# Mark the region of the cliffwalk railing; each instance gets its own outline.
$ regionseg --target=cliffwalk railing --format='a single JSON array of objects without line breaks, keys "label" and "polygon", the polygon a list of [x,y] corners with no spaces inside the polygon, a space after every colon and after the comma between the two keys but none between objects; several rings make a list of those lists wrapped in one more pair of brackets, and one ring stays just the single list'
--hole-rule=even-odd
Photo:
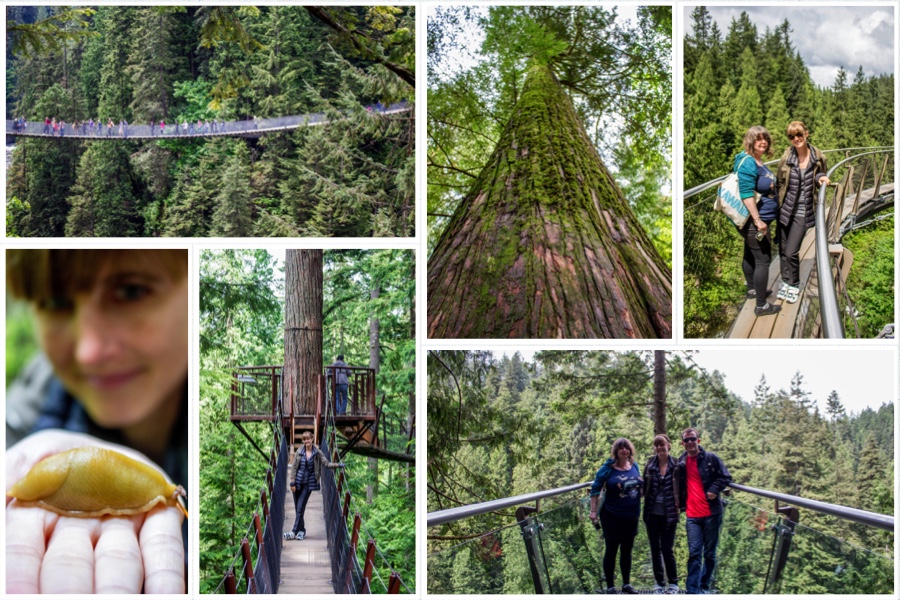
[{"label": "cliffwalk railing", "polygon": [[[718,184],[725,179],[725,175],[686,190],[683,195],[684,217],[684,230],[683,256],[685,332],[686,337],[722,337],[727,333],[744,300],[744,284],[741,269],[742,244],[733,224],[722,214],[712,210]],[[871,210],[884,208],[886,199],[893,203],[893,146],[882,147],[846,148],[823,151],[830,163],[840,160],[829,172],[829,176],[837,185],[828,189],[843,196],[839,202],[828,203],[829,209],[836,205],[838,213],[847,198],[865,199],[851,209],[852,223],[829,212],[825,228],[817,226],[817,231],[828,229],[832,238],[831,249],[837,252],[833,232],[838,230],[841,235],[860,219],[872,214]],[[794,331],[806,335],[818,336],[819,309],[801,312],[811,318],[811,323],[798,323]],[[850,299],[842,282],[837,280],[836,291],[845,303]],[[823,278],[816,272],[819,282],[838,279],[843,275],[838,267],[834,276]],[[845,314],[853,316],[853,309],[844,305]],[[778,159],[765,163],[770,166],[777,165]],[[773,254],[777,254],[777,244],[773,241]],[[857,194],[864,191],[879,193],[875,194]],[[817,256],[823,255],[817,245]],[[891,186],[886,194],[885,185]],[[731,282],[725,287],[722,282]]]},{"label": "cliffwalk railing", "polygon": [[[232,373],[231,420],[239,427],[243,421],[267,421],[273,423],[274,442],[266,472],[266,484],[247,530],[224,577],[214,592],[259,594],[277,593],[281,575],[280,566],[288,465],[294,430],[293,402],[286,402],[292,408],[289,416],[284,415],[282,366],[237,367]],[[375,537],[367,527],[351,493],[345,468],[341,468],[337,477],[332,469],[324,469],[320,479],[332,576],[331,581],[335,593],[372,593],[373,581],[385,593],[412,593],[376,544]],[[333,401],[326,401],[326,376],[320,375],[314,428],[316,441],[322,452],[334,462],[341,462],[336,443],[336,426]],[[349,408],[365,415],[374,405],[374,370],[366,368],[355,368],[353,377]],[[365,534],[365,544],[359,544]]]},{"label": "cliffwalk railing", "polygon": [[[153,140],[175,138],[198,138],[254,136],[304,127],[325,125],[334,122],[324,113],[307,113],[309,114],[269,118],[254,118],[236,121],[210,121],[186,123],[166,122],[165,127],[144,125],[114,123],[110,128],[107,123],[91,125],[82,121],[75,124],[66,121],[63,128],[56,128],[41,121],[6,120],[6,135],[11,136],[60,139],[71,138],[99,141],[128,139]],[[403,101],[386,106],[376,105],[365,107],[369,113],[384,115],[395,114],[411,110],[407,102]]]},{"label": "cliffwalk railing", "polygon": [[[474,535],[461,535],[443,526],[436,535],[429,535],[430,544],[450,544],[428,554],[428,592],[433,594],[472,593],[477,586],[478,593],[596,593],[611,585],[602,576],[603,539],[588,520],[589,502],[583,491],[592,484],[581,483],[559,488],[432,512],[426,517],[429,529],[516,506],[516,523]],[[823,589],[816,593],[891,593],[893,589],[893,537],[889,535],[881,547],[882,555],[800,524],[800,509],[831,515],[844,522],[861,524],[874,538],[882,531],[893,532],[894,517],[733,483],[732,490],[775,501],[775,510],[765,510],[728,496],[719,547],[720,568],[716,578],[726,580],[721,593],[773,593],[795,591],[790,575],[800,568],[812,568]],[[633,575],[636,587],[642,579],[650,584],[653,580],[647,536],[639,534],[635,545]],[[553,498],[561,501],[539,511],[533,503]],[[675,536],[678,552],[687,552],[685,535]],[[885,580],[873,582],[876,573]],[[733,528],[736,538],[728,539]],[[846,533],[847,524],[839,528]]]}]

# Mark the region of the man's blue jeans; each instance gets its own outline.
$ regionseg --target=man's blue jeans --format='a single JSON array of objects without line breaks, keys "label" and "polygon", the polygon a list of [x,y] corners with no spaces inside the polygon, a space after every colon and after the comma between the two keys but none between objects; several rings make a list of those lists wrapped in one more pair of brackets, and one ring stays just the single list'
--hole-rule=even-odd
[{"label": "man's blue jeans", "polygon": [[716,552],[722,520],[722,513],[713,516],[698,518],[687,518],[686,526],[689,552],[686,583],[688,594],[709,593],[711,582],[716,566]]},{"label": "man's blue jeans", "polygon": [[336,384],[336,391],[335,395],[336,411],[338,415],[345,414],[348,401],[348,384]]}]

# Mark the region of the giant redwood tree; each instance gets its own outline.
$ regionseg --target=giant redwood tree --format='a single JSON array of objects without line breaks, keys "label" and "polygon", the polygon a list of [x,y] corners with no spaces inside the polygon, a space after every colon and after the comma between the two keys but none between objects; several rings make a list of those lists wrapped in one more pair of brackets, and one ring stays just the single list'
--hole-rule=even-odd
[{"label": "giant redwood tree", "polygon": [[[459,181],[469,188],[450,213],[428,263],[428,334],[432,337],[501,338],[655,338],[671,336],[671,272],[608,169],[582,123],[581,113],[587,117],[613,106],[609,90],[592,89],[593,81],[578,81],[578,69],[583,79],[591,77],[590,54],[597,46],[585,46],[578,31],[562,34],[551,27],[563,14],[589,37],[588,20],[576,21],[577,13],[563,13],[544,7],[547,12],[522,15],[520,9],[505,7],[491,11],[491,18],[507,20],[487,33],[486,48],[494,37],[518,40],[518,56],[501,55],[497,107],[509,106],[492,151],[481,164],[469,154],[464,158],[480,169]],[[458,157],[466,154],[442,150],[429,153],[429,166],[447,170],[466,171]],[[492,135],[487,129],[481,129],[482,138]],[[443,124],[452,118],[442,114]]]}]

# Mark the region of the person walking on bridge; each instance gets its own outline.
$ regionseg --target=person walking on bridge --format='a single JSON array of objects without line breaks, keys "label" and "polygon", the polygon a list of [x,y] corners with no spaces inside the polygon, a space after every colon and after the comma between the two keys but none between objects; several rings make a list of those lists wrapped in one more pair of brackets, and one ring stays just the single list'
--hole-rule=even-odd
[{"label": "person walking on bridge", "polygon": [[348,402],[349,374],[349,370],[340,368],[349,366],[344,361],[344,354],[339,354],[331,365],[332,369],[330,375],[333,379],[333,383],[335,411],[336,415],[345,415]]},{"label": "person walking on bridge", "polygon": [[802,121],[793,121],[788,126],[786,132],[791,145],[782,155],[776,173],[780,209],[778,217],[782,283],[776,298],[792,303],[799,301],[800,285],[799,251],[807,230],[815,227],[815,213],[816,193],[821,186],[829,184],[826,160],[822,152],[808,143],[809,132]]},{"label": "person walking on bridge", "polygon": [[[635,462],[635,450],[633,445],[627,438],[619,438],[612,445],[611,456],[597,472],[590,494],[591,507],[590,518],[596,528],[602,527],[605,546],[603,561],[603,568],[608,594],[636,594],[640,593],[630,584],[630,579],[634,541],[638,531],[640,515],[640,502],[643,482]],[[622,575],[623,585],[621,592],[615,586],[615,568],[616,556],[621,548],[620,567]],[[601,505],[601,492],[605,497]]]},{"label": "person walking on bridge", "polygon": [[303,446],[297,450],[290,466],[288,479],[294,502],[296,517],[291,531],[283,534],[283,538],[287,540],[295,539],[303,540],[306,534],[305,519],[305,509],[312,492],[320,490],[321,471],[322,467],[333,468],[344,467],[343,463],[336,463],[330,462],[313,442],[312,435],[309,431],[304,431],[301,436]]},{"label": "person walking on bridge", "polygon": [[716,553],[722,521],[724,505],[720,496],[733,479],[724,463],[717,455],[701,448],[698,430],[688,427],[682,433],[682,445],[685,451],[678,460],[679,480],[679,505],[686,514],[687,520],[686,524],[689,553],[686,584],[688,594],[709,593],[716,566]]},{"label": "person walking on bridge", "polygon": [[50,117],[46,117],[44,123],[43,134],[45,135],[49,135],[50,133],[51,125],[51,121]]}]

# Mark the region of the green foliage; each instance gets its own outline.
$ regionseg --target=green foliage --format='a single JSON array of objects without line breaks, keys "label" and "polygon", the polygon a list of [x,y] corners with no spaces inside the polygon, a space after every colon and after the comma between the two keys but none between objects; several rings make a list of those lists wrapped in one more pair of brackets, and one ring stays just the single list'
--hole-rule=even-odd
[{"label": "green foliage", "polygon": [[[97,222],[129,217],[116,226],[127,235],[203,237],[222,234],[224,222],[213,218],[222,188],[235,189],[237,170],[243,180],[240,198],[230,198],[229,218],[242,235],[313,236],[411,236],[415,231],[414,89],[394,67],[413,74],[415,59],[415,10],[411,7],[336,7],[329,12],[335,23],[353,27],[347,38],[310,14],[313,7],[287,6],[249,7],[103,6],[89,9],[11,7],[11,27],[17,32],[42,27],[60,40],[34,53],[14,44],[7,60],[7,113],[37,121],[50,117],[72,122],[93,119],[105,123],[165,121],[169,133],[176,123],[216,120],[225,121],[324,113],[333,123],[251,139],[170,139],[102,143],[117,146],[125,161],[112,160],[113,153],[90,150],[101,143],[66,140],[21,139],[6,180],[11,194],[30,206],[30,212],[15,210],[7,227],[13,235],[35,236],[96,235]],[[411,111],[388,115],[366,110],[367,106],[408,101]],[[238,155],[244,162],[240,169],[233,163]],[[361,49],[347,40],[363,40]],[[99,185],[117,188],[100,192]]]},{"label": "green foliage", "polygon": [[[885,325],[893,322],[894,308],[894,220],[892,216],[874,224],[851,233],[843,238],[842,243],[853,253],[854,261],[847,283],[847,287],[854,305],[859,313],[856,319],[861,338],[875,338]],[[847,323],[848,331],[853,331],[853,324]]]},{"label": "green foliage", "polygon": [[34,325],[28,306],[21,302],[12,301],[8,299],[6,314],[6,382],[12,382],[23,368],[38,351],[38,347]]}]

